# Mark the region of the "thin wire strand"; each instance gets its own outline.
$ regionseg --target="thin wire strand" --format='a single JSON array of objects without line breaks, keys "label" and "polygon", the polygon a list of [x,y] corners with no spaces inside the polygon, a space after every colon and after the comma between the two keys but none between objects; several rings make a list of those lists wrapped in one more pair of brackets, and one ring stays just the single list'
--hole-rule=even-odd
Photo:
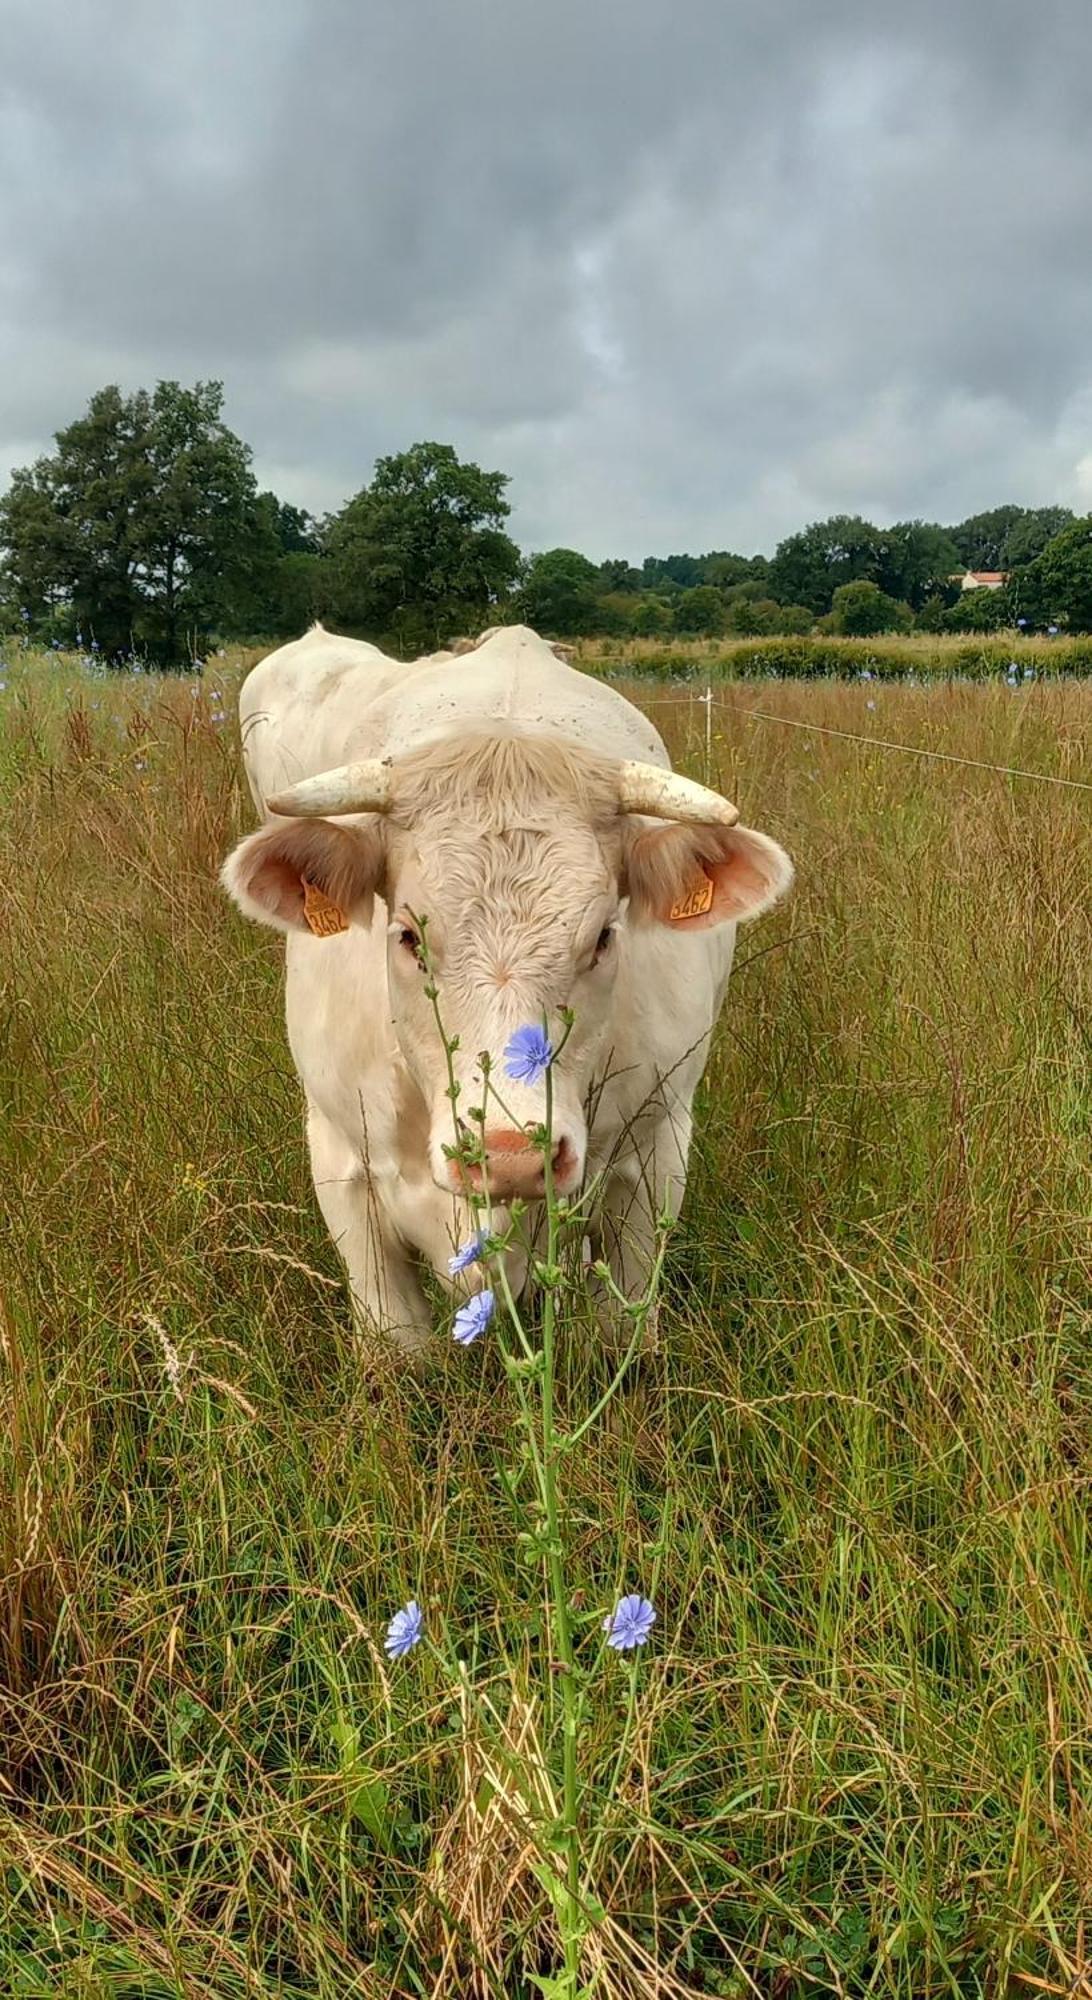
[{"label": "thin wire strand", "polygon": [[[712,696],[714,700],[729,709],[731,713],[855,742],[870,748],[883,748],[914,756],[985,771],[995,774],[1092,792],[1092,782],[1049,773],[1036,772],[1018,767],[1003,766],[939,751],[858,734],[819,724],[740,707],[721,696]],[[707,697],[689,692],[677,697],[654,697],[641,706],[667,705],[682,700],[696,701],[706,707]]]}]

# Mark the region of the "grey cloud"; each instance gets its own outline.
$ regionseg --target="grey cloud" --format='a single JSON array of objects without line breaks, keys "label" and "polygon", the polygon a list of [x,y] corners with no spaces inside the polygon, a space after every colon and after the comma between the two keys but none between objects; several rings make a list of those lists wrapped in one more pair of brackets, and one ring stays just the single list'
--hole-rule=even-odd
[{"label": "grey cloud", "polygon": [[1092,23],[1083,0],[1044,0],[1032,22],[1013,0],[878,5],[779,0],[748,10],[712,0],[531,3],[527,0],[199,0],[171,14],[130,1],[9,0],[0,19],[0,471],[42,447],[102,381],[221,375],[232,420],[254,446],[259,474],[311,506],[336,505],[366,479],[375,454],[433,435],[513,473],[514,529],[527,546],[569,541],[597,554],[715,546],[765,547],[807,518],[836,508],[949,517],[1011,497],[1092,505],[1092,152]]}]

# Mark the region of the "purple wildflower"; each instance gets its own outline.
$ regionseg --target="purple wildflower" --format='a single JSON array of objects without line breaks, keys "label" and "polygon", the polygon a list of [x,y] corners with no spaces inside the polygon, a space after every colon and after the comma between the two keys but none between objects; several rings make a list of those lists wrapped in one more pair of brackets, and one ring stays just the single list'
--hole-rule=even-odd
[{"label": "purple wildflower", "polygon": [[553,1047],[544,1029],[536,1025],[527,1025],[516,1030],[503,1051],[506,1075],[513,1080],[533,1084],[543,1076],[554,1059]]},{"label": "purple wildflower", "polygon": [[474,1234],[448,1261],[449,1274],[454,1277],[462,1273],[480,1258],[485,1239],[481,1231]]},{"label": "purple wildflower", "polygon": [[634,1649],[647,1643],[657,1614],[651,1602],[638,1594],[628,1594],[619,1600],[613,1612],[603,1622],[603,1629],[607,1636],[607,1645],[618,1651]]},{"label": "purple wildflower", "polygon": [[385,1641],[385,1650],[391,1659],[401,1659],[415,1647],[423,1635],[423,1615],[416,1600],[411,1600],[394,1615],[388,1624]]},{"label": "purple wildflower", "polygon": [[483,1290],[475,1295],[455,1313],[453,1324],[453,1336],[458,1345],[469,1346],[487,1329],[495,1309],[495,1298],[492,1290]]}]

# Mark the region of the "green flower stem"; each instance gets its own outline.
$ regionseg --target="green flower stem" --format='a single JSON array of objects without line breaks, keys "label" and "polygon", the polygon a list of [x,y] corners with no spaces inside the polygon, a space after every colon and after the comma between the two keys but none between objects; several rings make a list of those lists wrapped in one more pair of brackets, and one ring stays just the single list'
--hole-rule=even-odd
[{"label": "green flower stem", "polygon": [[[554,1425],[556,1302],[554,1285],[544,1290],[542,1319],[543,1329],[542,1429],[546,1525],[555,1648],[562,1684],[563,1784],[561,1825],[566,1862],[566,1905],[563,1933],[566,1976],[574,1985],[578,1976],[584,1926],[580,1906],[580,1871],[577,1752],[578,1714],[572,1638],[565,1581],[557,1481],[558,1445]],[[553,1102],[552,1071],[547,1068],[545,1080],[546,1108],[546,1142],[544,1148],[544,1177],[547,1224],[546,1265],[553,1270],[558,1264],[558,1216],[553,1174]]]},{"label": "green flower stem", "polygon": [[[514,1327],[526,1360],[536,1360],[538,1355],[525,1330],[510,1284],[502,1253],[498,1253],[495,1260],[496,1264],[495,1281],[503,1296],[506,1311]],[[528,1408],[524,1404],[523,1411],[526,1420],[530,1421]],[[532,1441],[537,1445],[532,1423]]]},{"label": "green flower stem", "polygon": [[562,1454],[571,1450],[594,1424],[617,1392],[640,1347],[649,1314],[654,1304],[667,1246],[665,1237],[655,1261],[645,1296],[638,1302],[627,1301],[618,1288],[609,1281],[609,1287],[626,1310],[634,1316],[634,1330],[629,1343],[615,1374],[600,1398],[576,1428],[558,1439],[556,1450]]},{"label": "green flower stem", "polygon": [[[631,1746],[636,1716],[636,1703],[639,1662],[639,1653],[635,1652],[629,1663],[628,1688],[626,1714],[615,1761],[606,1795],[608,1805],[617,1795],[619,1783]],[[583,1880],[589,1891],[593,1882],[596,1865],[608,1832],[607,1815],[604,1810],[586,1864]]]}]

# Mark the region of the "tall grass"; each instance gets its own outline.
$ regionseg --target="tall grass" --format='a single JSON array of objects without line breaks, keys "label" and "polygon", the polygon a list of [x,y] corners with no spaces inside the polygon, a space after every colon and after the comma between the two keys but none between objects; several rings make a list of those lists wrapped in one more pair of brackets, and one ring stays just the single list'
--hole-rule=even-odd
[{"label": "tall grass", "polygon": [[[625,1677],[590,1685],[592,1781],[609,1798],[593,1965],[603,1995],[1092,1993],[1086,1914],[1092,1904],[1090,1578],[1089,794],[863,748],[816,724],[1091,781],[1092,689],[1075,683],[935,688],[818,683],[722,691],[707,744],[701,705],[667,697],[652,712],[689,769],[718,783],[797,857],[800,887],[785,910],[746,933],[701,1103],[691,1196],[672,1257],[659,1351],[568,1471],[580,1589],[594,1605],[622,1573],[656,1597],[660,1618],[641,1666],[633,1754],[618,1774]],[[276,943],[241,924],[214,886],[223,849],[248,823],[228,709],[240,662],[203,682],[85,684],[66,665],[27,658],[0,699],[5,1221],[0,1424],[0,1993],[96,1996],[531,1995],[556,1958],[555,1918],[523,1819],[458,1694],[425,1654],[392,1670],[380,1651],[384,1621],[410,1593],[459,1633],[530,1780],[541,1765],[533,1691],[541,1612],[512,1551],[499,1473],[511,1445],[504,1373],[485,1340],[418,1379],[353,1366],[340,1271],[308,1189],[295,1078],[282,1034]],[[602,1388],[604,1363],[587,1334],[561,1337],[559,1418],[576,1422]],[[774,709],[812,731],[748,719],[745,706]]]}]

